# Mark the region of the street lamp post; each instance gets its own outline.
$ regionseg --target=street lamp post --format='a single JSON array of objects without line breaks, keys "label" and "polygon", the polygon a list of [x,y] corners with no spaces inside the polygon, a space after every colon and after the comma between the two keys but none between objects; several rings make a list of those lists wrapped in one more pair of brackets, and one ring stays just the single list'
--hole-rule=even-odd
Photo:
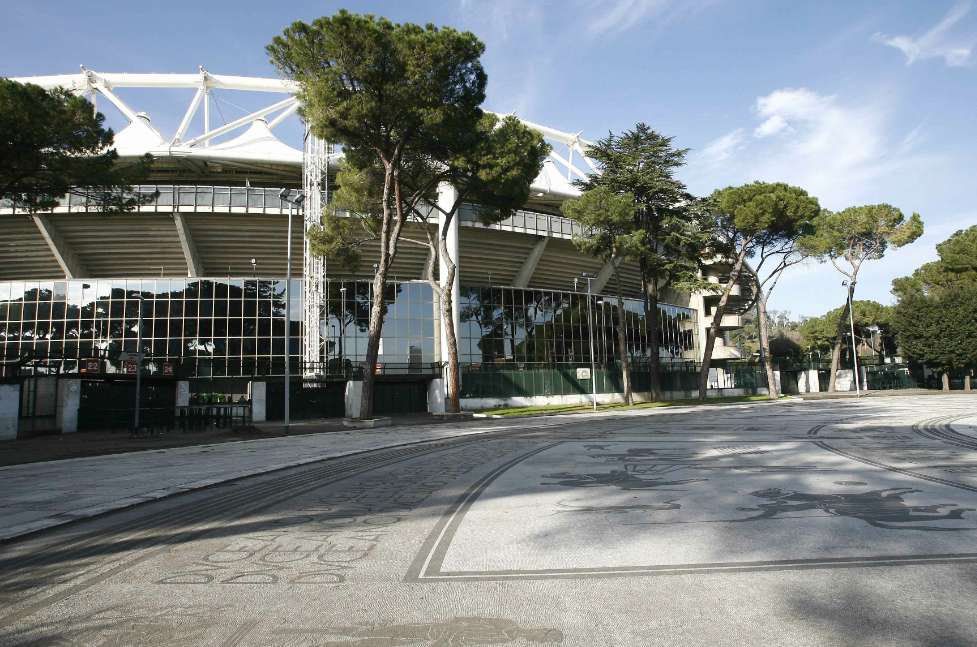
[{"label": "street lamp post", "polygon": [[343,286],[339,289],[341,300],[341,316],[339,330],[339,352],[340,366],[345,375],[344,341],[346,325],[345,319],[346,313],[346,306],[345,301],[347,288]]},{"label": "street lamp post", "polygon": [[[853,319],[853,311],[852,294],[856,283],[853,280],[848,291],[848,305],[850,324],[851,343],[852,347],[851,349],[853,364],[853,374],[856,390],[856,397],[860,397],[860,389],[859,370],[857,358],[857,353],[856,340]],[[842,285],[848,287],[848,282],[843,280]]]},{"label": "street lamp post", "polygon": [[584,272],[581,276],[587,280],[587,300],[588,326],[590,353],[593,411],[597,412],[597,394],[596,377],[593,326],[592,306],[591,302],[592,298],[592,281],[595,277],[595,274]]},{"label": "street lamp post", "polygon": [[135,396],[134,423],[133,432],[139,434],[141,399],[141,378],[142,356],[142,341],[141,337],[142,323],[142,310],[144,299],[141,293],[138,297],[137,326],[137,341],[135,359],[136,364],[135,379]]},{"label": "street lamp post", "polygon": [[293,209],[301,206],[305,197],[303,192],[297,191],[296,197],[291,197],[291,190],[283,188],[279,195],[280,199],[288,203],[288,216],[286,254],[285,316],[284,381],[284,431],[287,436],[289,432],[290,422],[290,343],[291,287],[292,243],[292,231]]}]

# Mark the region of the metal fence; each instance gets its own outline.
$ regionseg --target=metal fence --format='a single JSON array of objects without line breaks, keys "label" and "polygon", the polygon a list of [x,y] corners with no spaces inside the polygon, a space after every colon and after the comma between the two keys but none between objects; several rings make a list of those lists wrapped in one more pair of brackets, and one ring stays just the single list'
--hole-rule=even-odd
[{"label": "metal fence", "polygon": [[[592,392],[593,384],[589,378],[578,376],[578,369],[590,370],[589,364],[566,363],[553,365],[475,365],[462,367],[461,398],[497,398],[570,395],[584,395]],[[728,364],[711,373],[710,389],[743,389],[751,393],[762,387],[766,387],[766,378],[761,367],[754,364]],[[661,390],[676,392],[697,390],[701,364],[697,362],[663,363],[660,369]],[[619,363],[597,366],[594,377],[598,394],[623,393],[622,369]],[[631,366],[632,392],[650,391],[651,376],[647,363],[637,363]]]}]

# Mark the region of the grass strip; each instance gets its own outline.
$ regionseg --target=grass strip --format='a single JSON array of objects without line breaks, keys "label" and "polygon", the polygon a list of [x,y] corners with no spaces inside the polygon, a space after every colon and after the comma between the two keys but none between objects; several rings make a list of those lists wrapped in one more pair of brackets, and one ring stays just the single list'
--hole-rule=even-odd
[{"label": "grass strip", "polygon": [[[770,401],[766,395],[734,396],[733,397],[713,398],[702,401],[695,399],[688,399],[638,403],[630,405],[622,403],[598,404],[597,412],[625,411],[676,406],[692,406],[722,404],[729,404],[762,401]],[[481,414],[506,417],[515,416],[551,415],[571,413],[585,413],[593,410],[592,404],[564,404],[560,405],[545,405],[492,408],[476,411]]]}]

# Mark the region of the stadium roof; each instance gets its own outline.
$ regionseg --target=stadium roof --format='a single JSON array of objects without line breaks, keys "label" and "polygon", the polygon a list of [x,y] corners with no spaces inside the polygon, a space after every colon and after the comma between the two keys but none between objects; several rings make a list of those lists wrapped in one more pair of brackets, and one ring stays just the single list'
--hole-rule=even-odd
[{"label": "stadium roof", "polygon": [[[137,157],[148,153],[161,162],[168,158],[248,165],[258,168],[301,166],[304,152],[287,144],[274,134],[275,128],[294,115],[299,106],[296,83],[280,79],[212,74],[201,67],[197,74],[155,74],[103,73],[83,68],[77,74],[23,77],[13,79],[36,84],[46,88],[62,87],[80,94],[88,94],[95,103],[100,96],[112,103],[129,123],[116,134],[115,147],[121,157]],[[524,124],[542,134],[553,148],[532,189],[539,198],[560,199],[580,194],[571,182],[595,168],[584,152],[589,143],[577,134],[562,131],[521,119]],[[158,130],[149,114],[135,111],[118,93],[127,87],[148,90],[189,89],[195,91],[174,132],[165,135]],[[220,90],[277,95],[273,101],[241,117],[217,126],[212,125],[210,117],[211,93]],[[204,115],[202,127],[194,133],[192,127],[202,106]]]}]

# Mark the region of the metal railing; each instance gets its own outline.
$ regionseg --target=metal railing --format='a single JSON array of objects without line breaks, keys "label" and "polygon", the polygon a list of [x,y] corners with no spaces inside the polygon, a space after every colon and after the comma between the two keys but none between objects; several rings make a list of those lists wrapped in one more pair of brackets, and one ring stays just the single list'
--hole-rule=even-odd
[{"label": "metal railing", "polygon": [[[266,213],[287,213],[289,205],[278,197],[282,187],[239,187],[208,185],[135,185],[127,195],[147,197],[147,201],[133,210],[137,212],[187,212]],[[60,213],[99,211],[99,202],[84,192],[71,192],[59,199],[59,204],[49,212]],[[27,213],[27,210],[15,208],[11,200],[0,200],[0,213]]]},{"label": "metal railing", "polygon": [[[209,185],[167,185],[144,184],[133,186],[128,195],[147,200],[132,211],[149,213],[164,212],[267,213],[278,214],[287,213],[288,205],[279,198],[282,187],[240,187]],[[569,239],[585,232],[580,224],[564,216],[521,209],[513,212],[507,219],[491,224],[484,224],[475,205],[463,204],[458,214],[460,223],[467,226]],[[99,211],[99,201],[86,192],[70,192],[58,200],[58,205],[45,212],[61,213],[82,213]],[[0,199],[0,213],[29,213],[26,209],[16,208],[10,199]],[[326,204],[328,194],[322,191],[321,204]],[[338,215],[348,215],[343,211]]]},{"label": "metal railing", "polygon": [[175,422],[181,431],[200,431],[212,428],[233,428],[250,425],[252,412],[251,403],[246,403],[197,404],[175,407]]},{"label": "metal railing", "polygon": [[530,233],[542,236],[567,239],[585,234],[583,226],[571,219],[563,216],[521,209],[515,211],[507,218],[497,223],[487,224],[483,223],[476,205],[464,204],[459,211],[459,220],[461,224],[468,226],[523,233]]}]

